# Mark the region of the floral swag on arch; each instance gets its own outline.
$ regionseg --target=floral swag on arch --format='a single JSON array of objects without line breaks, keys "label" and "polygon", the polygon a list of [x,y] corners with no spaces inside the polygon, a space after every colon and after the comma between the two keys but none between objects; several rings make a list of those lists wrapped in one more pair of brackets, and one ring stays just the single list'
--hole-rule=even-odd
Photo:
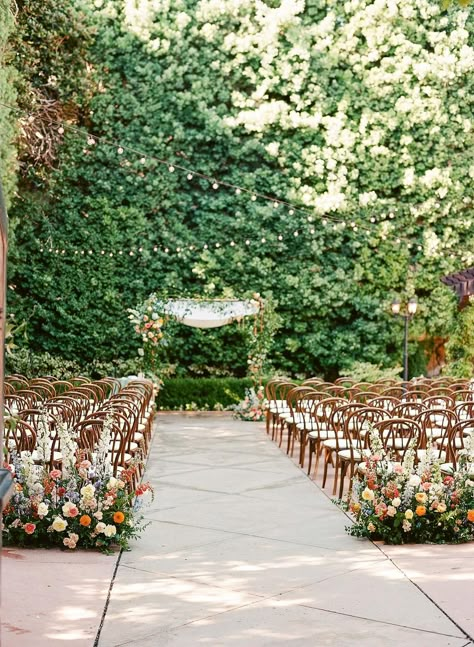
[{"label": "floral swag on arch", "polygon": [[253,382],[253,387],[247,390],[245,400],[235,407],[235,412],[238,417],[249,420],[263,420],[265,409],[263,399],[263,378],[267,365],[274,334],[278,326],[276,317],[271,299],[265,299],[258,293],[253,293],[251,298],[243,299],[225,298],[221,299],[199,298],[161,298],[154,292],[135,309],[129,309],[129,318],[137,334],[141,336],[143,346],[137,351],[143,359],[144,373],[158,383],[162,383],[159,377],[159,348],[167,342],[163,330],[167,319],[172,318],[185,325],[197,328],[208,329],[220,327],[252,317],[249,325],[245,326],[248,352],[247,356],[248,372]]}]

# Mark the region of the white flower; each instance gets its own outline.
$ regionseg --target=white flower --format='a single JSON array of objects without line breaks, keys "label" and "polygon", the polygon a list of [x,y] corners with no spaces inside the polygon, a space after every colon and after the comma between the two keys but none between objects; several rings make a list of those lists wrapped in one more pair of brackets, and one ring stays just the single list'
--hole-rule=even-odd
[{"label": "white flower", "polygon": [[105,528],[106,528],[106,524],[102,522],[98,522],[95,528],[96,533],[100,533],[104,532]]},{"label": "white flower", "polygon": [[118,480],[114,477],[111,477],[108,482],[107,484],[107,488],[108,490],[113,489],[117,487]]},{"label": "white flower", "polygon": [[116,527],[113,525],[106,525],[103,531],[104,535],[108,537],[112,537],[116,535]]},{"label": "white flower", "polygon": [[421,478],[417,475],[415,474],[411,476],[409,480],[408,485],[412,487],[417,487],[419,486],[421,482]]},{"label": "white flower", "polygon": [[88,485],[81,488],[80,492],[83,498],[87,499],[88,498],[93,498],[95,495],[95,489],[93,485],[92,484],[88,484]]},{"label": "white flower", "polygon": [[102,511],[96,511],[93,515],[97,520],[101,521],[103,517],[103,515]]},{"label": "white flower", "polygon": [[38,505],[37,512],[40,518],[46,517],[49,511],[49,508],[47,504],[43,502],[42,502]]},{"label": "white flower", "polygon": [[53,522],[52,525],[53,530],[60,532],[64,531],[68,525],[68,522],[60,517],[56,517]]},{"label": "white flower", "polygon": [[374,491],[369,488],[365,488],[361,495],[362,499],[366,501],[372,501],[374,498]]},{"label": "white flower", "polygon": [[387,515],[391,517],[395,516],[397,512],[397,511],[396,507],[392,506],[388,506],[387,511]]},{"label": "white flower", "polygon": [[397,497],[392,500],[392,506],[395,506],[393,507],[397,508],[399,507],[401,503],[401,499],[398,497]]}]

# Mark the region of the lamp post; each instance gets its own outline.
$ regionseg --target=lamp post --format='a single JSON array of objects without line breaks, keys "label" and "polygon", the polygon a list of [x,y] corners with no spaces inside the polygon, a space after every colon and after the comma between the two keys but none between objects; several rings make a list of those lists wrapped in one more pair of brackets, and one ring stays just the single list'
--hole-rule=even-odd
[{"label": "lamp post", "polygon": [[404,375],[403,379],[406,383],[408,380],[408,337],[409,323],[416,313],[417,309],[417,300],[415,296],[408,301],[406,305],[406,312],[401,313],[401,305],[400,300],[396,299],[391,303],[391,309],[394,316],[404,318],[404,351],[403,355]]}]

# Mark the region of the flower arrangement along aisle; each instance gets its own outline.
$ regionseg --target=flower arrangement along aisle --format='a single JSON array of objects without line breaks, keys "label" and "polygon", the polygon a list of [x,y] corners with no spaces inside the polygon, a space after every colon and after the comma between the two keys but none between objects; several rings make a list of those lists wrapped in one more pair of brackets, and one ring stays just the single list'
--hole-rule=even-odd
[{"label": "flower arrangement along aisle", "polygon": [[47,422],[39,426],[36,464],[30,452],[22,452],[21,456],[10,448],[10,459],[13,463],[5,465],[12,471],[14,478],[14,492],[3,513],[2,537],[4,545],[45,547],[50,546],[93,548],[108,552],[116,545],[127,549],[129,539],[137,535],[144,528],[143,517],[138,514],[143,495],[147,492],[154,496],[150,484],[141,484],[132,489],[139,466],[138,461],[120,474],[120,478],[113,477],[108,453],[111,418],[105,421],[98,445],[95,449],[92,462],[85,459],[85,452],[78,449],[65,424],[59,422],[59,433],[62,457],[61,469],[49,469],[45,456],[49,458],[51,448]]},{"label": "flower arrangement along aisle", "polygon": [[161,382],[158,376],[159,364],[159,349],[165,342],[162,329],[164,324],[164,320],[156,310],[156,305],[157,299],[156,294],[151,294],[148,298],[135,309],[128,309],[129,315],[129,319],[134,327],[135,332],[141,337],[142,345],[138,350],[138,354],[142,359],[144,374],[153,379],[157,386],[161,386]]},{"label": "flower arrangement along aisle", "polygon": [[474,447],[472,436],[465,439],[465,448],[461,453],[457,470],[448,476],[441,474],[440,463],[429,446],[422,460],[415,466],[416,450],[412,447],[406,451],[403,463],[392,461],[390,455],[385,452],[377,430],[371,429],[370,434],[370,454],[366,460],[366,469],[362,478],[354,477],[350,502],[344,505],[355,517],[355,523],[345,529],[352,535],[384,541],[388,544],[417,543],[456,543],[474,540]]},{"label": "flower arrangement along aisle", "polygon": [[266,417],[266,401],[264,397],[264,391],[262,386],[257,389],[253,388],[245,389],[245,398],[238,404],[234,405],[230,408],[234,411],[233,417],[241,420],[250,421],[263,421]]}]

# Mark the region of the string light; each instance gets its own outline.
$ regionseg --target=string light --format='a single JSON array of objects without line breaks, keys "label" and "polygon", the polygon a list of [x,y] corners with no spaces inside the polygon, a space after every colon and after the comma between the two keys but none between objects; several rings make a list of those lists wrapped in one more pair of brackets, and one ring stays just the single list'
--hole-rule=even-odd
[{"label": "string light", "polygon": [[[65,133],[65,128],[69,131],[76,133],[78,136],[85,137],[87,144],[91,146],[99,144],[115,147],[118,154],[122,155],[126,150],[129,154],[140,155],[139,160],[141,164],[145,164],[148,158],[153,160],[157,163],[167,165],[169,172],[173,172],[178,169],[187,173],[187,178],[190,180],[196,176],[209,181],[214,189],[221,187],[232,188],[237,196],[244,192],[251,196],[251,200],[255,201],[259,198],[266,200],[270,200],[275,208],[281,205],[285,205],[289,207],[289,215],[293,215],[295,211],[308,214],[306,209],[299,207],[294,207],[286,201],[273,198],[269,196],[256,192],[252,192],[248,189],[236,186],[228,182],[213,180],[208,176],[203,173],[197,172],[175,164],[170,164],[169,161],[160,159],[155,156],[144,157],[143,152],[136,150],[129,146],[122,145],[118,145],[118,142],[111,142],[102,137],[89,133],[83,129],[70,124],[58,122],[57,132],[61,135]],[[336,224],[339,223],[343,228],[346,224],[341,218],[325,215],[321,222],[326,227],[328,219],[336,223],[332,229],[337,230]],[[25,111],[17,107],[0,102],[0,106],[24,115]],[[354,232],[360,228],[367,231],[369,230],[360,223],[356,226],[351,223]],[[391,211],[388,216],[391,219],[395,218],[395,214]],[[376,218],[371,216],[370,221],[372,224],[376,223]],[[127,159],[123,165],[130,166],[131,162]],[[386,218],[386,213],[379,216],[382,220]],[[383,240],[387,239],[386,234],[383,234]],[[34,121],[34,118],[30,115],[30,121]],[[418,246],[418,251],[422,250],[422,246]],[[308,222],[312,221],[308,216]]]}]

